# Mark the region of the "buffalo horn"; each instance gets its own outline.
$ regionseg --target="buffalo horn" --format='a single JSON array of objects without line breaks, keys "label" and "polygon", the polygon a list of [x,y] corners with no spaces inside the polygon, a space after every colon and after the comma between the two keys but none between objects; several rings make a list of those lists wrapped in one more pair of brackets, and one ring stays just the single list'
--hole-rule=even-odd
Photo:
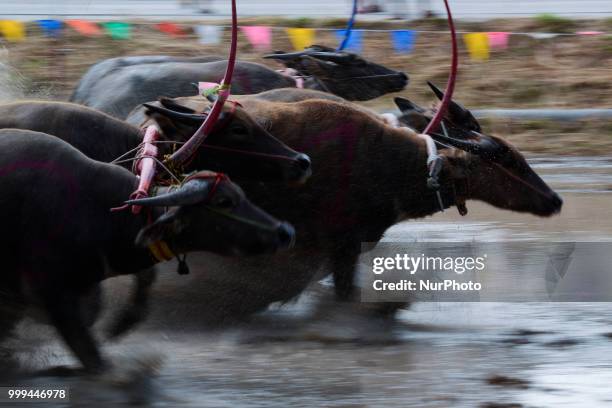
[{"label": "buffalo horn", "polygon": [[287,53],[280,51],[278,51],[273,54],[264,55],[263,58],[266,59],[292,60],[300,57],[304,55],[305,53],[306,52],[302,51]]},{"label": "buffalo horn", "polygon": [[124,203],[129,205],[150,206],[166,207],[188,205],[192,205],[201,202],[207,197],[210,186],[210,180],[204,179],[194,179],[189,181],[177,189],[158,196],[129,200]]},{"label": "buffalo horn", "polygon": [[262,57],[269,59],[288,60],[296,59],[300,57],[307,56],[324,60],[328,60],[334,62],[347,62],[353,60],[354,56],[350,54],[336,52],[314,51],[304,50],[306,51],[302,51],[287,53],[279,53],[269,54]]},{"label": "buffalo horn", "polygon": [[[451,100],[449,106],[449,110],[452,115],[460,117],[465,117],[465,115],[471,115],[469,111],[459,104]],[[440,101],[444,98],[444,93],[436,86],[432,82],[427,81],[427,83],[432,90],[436,96]]]},{"label": "buffalo horn", "polygon": [[206,119],[207,115],[201,114],[192,114],[181,112],[179,112],[162,107],[145,103],[142,105],[151,111],[156,112],[162,114],[167,117],[182,120],[186,120],[199,123]]},{"label": "buffalo horn", "polygon": [[434,140],[480,156],[494,157],[500,152],[501,146],[492,139],[484,135],[474,131],[471,131],[478,136],[478,140],[469,139],[463,140],[454,138],[443,134],[435,133],[431,135]]}]

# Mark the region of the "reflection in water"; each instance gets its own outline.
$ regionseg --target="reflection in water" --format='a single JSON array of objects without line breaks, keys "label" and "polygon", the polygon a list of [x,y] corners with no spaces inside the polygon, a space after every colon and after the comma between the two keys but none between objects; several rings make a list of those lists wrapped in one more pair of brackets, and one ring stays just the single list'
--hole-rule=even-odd
[{"label": "reflection in water", "polygon": [[[267,313],[242,326],[218,332],[204,332],[190,325],[173,324],[170,330],[162,324],[149,325],[133,332],[118,344],[108,344],[105,349],[124,371],[133,369],[131,386],[116,386],[118,375],[95,380],[81,378],[57,379],[41,378],[20,380],[25,384],[70,384],[77,405],[104,406],[126,400],[163,407],[187,406],[200,407],[304,406],[349,407],[375,406],[396,407],[476,407],[491,403],[512,403],[538,407],[606,407],[612,405],[612,340],[603,335],[612,332],[612,303],[419,303],[402,312],[395,324],[367,319],[347,306],[326,304],[326,288],[312,291],[297,302]],[[425,220],[400,224],[389,230],[385,239],[389,241],[571,241],[612,240],[611,195],[605,192],[612,184],[612,159],[562,160],[540,159],[533,161],[546,180],[565,189],[562,215],[548,219],[500,211],[479,203],[468,203],[469,215],[461,218],[453,209]],[[21,325],[21,338],[12,344],[10,356],[32,370],[51,365],[73,363],[72,358],[53,339],[52,330],[30,324]],[[495,375],[527,381],[526,388],[487,383]],[[163,360],[156,376],[152,367],[158,354]],[[144,372],[139,378],[133,372]]]}]

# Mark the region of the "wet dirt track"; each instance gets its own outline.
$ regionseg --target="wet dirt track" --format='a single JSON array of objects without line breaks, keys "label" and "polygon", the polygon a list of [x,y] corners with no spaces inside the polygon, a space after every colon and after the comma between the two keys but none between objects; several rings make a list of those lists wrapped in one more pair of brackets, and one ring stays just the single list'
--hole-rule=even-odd
[{"label": "wet dirt track", "polygon": [[[366,319],[353,310],[330,304],[323,288],[302,297],[298,302],[268,312],[243,325],[222,331],[203,332],[187,321],[182,330],[180,316],[173,316],[172,330],[163,325],[163,315],[116,344],[105,345],[105,351],[118,363],[115,372],[102,378],[33,378],[11,380],[30,385],[70,385],[73,405],[104,406],[130,401],[138,405],[212,407],[291,406],[324,407],[606,407],[612,405],[612,303],[420,303],[401,313],[396,324]],[[561,192],[566,204],[560,217],[545,219],[503,212],[475,203],[468,203],[469,216],[461,219],[454,210],[428,219],[400,224],[389,230],[386,239],[400,241],[429,240],[476,240],[480,241],[531,240],[612,240],[611,197],[612,159],[597,158],[577,160],[540,159],[533,161],[538,172]],[[12,343],[9,356],[30,370],[74,361],[54,339],[53,330],[27,323],[20,327],[21,337]]]}]

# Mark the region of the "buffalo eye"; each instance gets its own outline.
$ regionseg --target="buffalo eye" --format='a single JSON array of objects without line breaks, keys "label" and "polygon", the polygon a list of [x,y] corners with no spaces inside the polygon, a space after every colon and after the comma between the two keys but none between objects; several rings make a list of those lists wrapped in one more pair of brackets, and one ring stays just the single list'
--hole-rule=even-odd
[{"label": "buffalo eye", "polygon": [[249,135],[249,132],[247,128],[243,125],[233,125],[230,130],[232,134],[244,137]]}]

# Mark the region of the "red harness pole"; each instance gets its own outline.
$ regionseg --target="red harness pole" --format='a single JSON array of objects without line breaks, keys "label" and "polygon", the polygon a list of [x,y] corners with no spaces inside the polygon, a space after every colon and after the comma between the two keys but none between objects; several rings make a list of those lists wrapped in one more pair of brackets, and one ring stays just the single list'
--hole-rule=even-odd
[{"label": "red harness pole", "polygon": [[443,99],[438,110],[426,128],[423,133],[426,134],[437,131],[438,126],[442,120],[450,102],[454,91],[456,77],[457,75],[458,61],[457,42],[455,28],[453,19],[448,1],[449,0],[444,0],[448,18],[449,29],[451,33],[452,49],[452,58],[451,69]]},{"label": "red harness pole", "polygon": [[[442,158],[437,153],[435,144],[429,134],[436,131],[442,120],[445,114],[453,95],[458,65],[458,59],[457,44],[455,28],[448,0],[444,0],[447,13],[449,27],[451,35],[452,49],[452,57],[451,68],[444,96],[436,113],[423,132],[421,136],[425,140],[428,154],[427,164],[429,172],[429,176],[427,182],[428,187],[436,192],[436,197],[441,211],[444,212],[444,203],[440,194],[439,173],[441,172],[443,164]],[[463,211],[464,206],[458,207],[460,212],[464,216],[467,211]]]},{"label": "red harness pole", "polygon": [[182,165],[189,162],[206,138],[211,132],[222,111],[225,102],[229,96],[231,83],[235,64],[237,44],[237,20],[236,1],[232,0],[232,22],[231,45],[228,63],[223,80],[218,91],[218,98],[214,103],[212,108],[203,124],[185,144],[168,159],[172,163]]},{"label": "red harness pole", "polygon": [[[134,166],[135,174],[139,175],[140,177],[138,188],[129,199],[134,199],[146,197],[148,196],[148,191],[155,176],[156,164],[155,158],[158,156],[158,149],[155,143],[159,137],[158,129],[156,125],[151,125],[147,127],[143,141],[142,158],[137,161]],[[143,207],[134,205],[132,208],[132,214],[138,214]]]}]

